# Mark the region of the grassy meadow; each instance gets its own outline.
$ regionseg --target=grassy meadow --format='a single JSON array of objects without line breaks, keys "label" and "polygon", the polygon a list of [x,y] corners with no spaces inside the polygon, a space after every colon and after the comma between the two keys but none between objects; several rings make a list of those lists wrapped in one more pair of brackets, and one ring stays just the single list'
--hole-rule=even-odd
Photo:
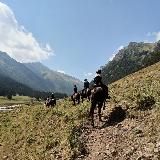
[{"label": "grassy meadow", "polygon": [[83,144],[80,143],[78,139],[80,132],[81,125],[86,121],[86,114],[89,106],[87,102],[77,106],[73,106],[69,100],[64,100],[63,102],[59,102],[56,107],[52,108],[47,108],[41,104],[42,105],[27,106],[23,106],[15,110],[10,112],[0,113],[0,159],[16,159],[20,160],[43,159],[49,160],[50,159],[69,159],[73,158],[80,153],[83,149]]},{"label": "grassy meadow", "polygon": [[0,96],[0,106],[4,106],[3,105],[5,106],[17,104],[29,104],[30,103],[32,98],[25,96],[12,96],[12,99],[10,100],[6,97]]}]

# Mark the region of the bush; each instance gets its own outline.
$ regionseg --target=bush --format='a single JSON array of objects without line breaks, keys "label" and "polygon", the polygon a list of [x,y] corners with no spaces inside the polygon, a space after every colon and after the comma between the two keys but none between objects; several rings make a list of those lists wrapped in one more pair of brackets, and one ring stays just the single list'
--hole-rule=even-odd
[{"label": "bush", "polygon": [[12,95],[10,94],[8,94],[7,97],[10,101],[12,99]]},{"label": "bush", "polygon": [[137,101],[137,106],[138,104],[137,109],[141,110],[145,111],[143,110],[148,110],[153,108],[153,106],[156,102],[153,96],[149,95],[150,96],[144,96],[140,97]]}]

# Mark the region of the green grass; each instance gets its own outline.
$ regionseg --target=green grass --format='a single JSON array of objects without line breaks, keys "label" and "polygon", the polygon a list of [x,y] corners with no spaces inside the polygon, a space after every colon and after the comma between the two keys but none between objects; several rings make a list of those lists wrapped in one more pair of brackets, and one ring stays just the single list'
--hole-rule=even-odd
[{"label": "green grass", "polygon": [[[75,106],[73,106],[69,100],[65,99],[60,102],[53,108],[47,108],[42,104],[37,103],[29,106],[23,105],[15,110],[10,112],[0,113],[0,159],[4,159],[31,160],[31,159],[38,160],[44,159],[48,160],[55,159],[72,159],[78,155],[83,151],[83,143],[79,141],[79,136],[81,132],[81,127],[83,123],[87,121],[87,117],[88,111],[90,104],[86,102],[82,104]],[[110,96],[112,97],[111,101],[114,105],[118,104],[127,105],[129,109],[129,115],[137,116],[139,120],[142,120],[144,133],[147,138],[148,139],[153,142],[160,141],[160,137],[159,135],[160,129],[159,125],[160,117],[160,63],[158,63],[126,77],[114,83],[109,86]],[[0,104],[5,104],[16,103],[14,104],[29,102],[31,98],[25,97],[13,97],[13,100],[9,101],[3,97],[0,97]],[[147,109],[143,111],[140,110],[139,106],[147,107],[146,102],[151,102],[153,97],[155,103],[152,103],[154,109],[149,111]]]},{"label": "green grass", "polygon": [[79,128],[80,128],[84,121],[86,121],[86,116],[88,108],[88,103],[80,104],[82,105],[73,106],[70,101],[64,100],[63,102],[59,103],[56,107],[51,109],[47,108],[42,105],[28,106],[24,106],[14,111],[6,113],[0,113],[0,160],[6,157],[9,159],[27,160],[34,159],[48,159],[46,160],[53,159],[57,159],[61,157],[64,159],[70,159],[77,155],[81,152],[82,148],[82,144],[80,143],[78,139],[80,132]]},{"label": "green grass", "polygon": [[155,101],[155,106],[159,106],[160,104],[160,62],[153,65],[128,76],[120,80],[113,83],[109,86],[111,96],[113,101],[117,103],[127,102],[130,109],[131,108],[137,108],[139,103],[143,102],[146,99],[152,99],[152,97]]},{"label": "green grass", "polygon": [[5,106],[17,104],[28,104],[28,105],[32,103],[33,102],[36,104],[38,104],[41,103],[32,98],[27,96],[12,96],[12,99],[10,100],[6,97],[0,96],[0,106]]}]

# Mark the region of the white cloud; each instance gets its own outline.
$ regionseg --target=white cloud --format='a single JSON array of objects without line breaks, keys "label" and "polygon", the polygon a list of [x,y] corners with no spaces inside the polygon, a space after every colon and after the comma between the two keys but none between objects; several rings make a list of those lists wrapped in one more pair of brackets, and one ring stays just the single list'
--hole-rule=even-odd
[{"label": "white cloud", "polygon": [[160,32],[156,32],[155,34],[156,38],[156,41],[160,40]]},{"label": "white cloud", "polygon": [[84,73],[85,76],[88,77],[92,76],[94,74],[90,72],[88,73]]},{"label": "white cloud", "polygon": [[160,31],[158,32],[148,32],[147,35],[149,37],[154,36],[155,40],[158,41],[160,40]]},{"label": "white cloud", "polygon": [[92,80],[95,75],[96,74],[94,74],[90,72],[86,73],[85,71],[83,74],[84,75],[84,79],[88,79],[90,82]]},{"label": "white cloud", "polygon": [[31,62],[40,61],[44,59],[46,59],[51,55],[53,55],[53,51],[48,43],[44,46],[40,45],[38,41],[36,39],[32,34],[32,33],[27,31],[24,26],[20,25],[17,21],[13,12],[7,5],[1,2],[0,3],[0,51],[6,52],[13,58],[20,62]]},{"label": "white cloud", "polygon": [[65,71],[61,70],[57,70],[57,72],[65,74]]}]

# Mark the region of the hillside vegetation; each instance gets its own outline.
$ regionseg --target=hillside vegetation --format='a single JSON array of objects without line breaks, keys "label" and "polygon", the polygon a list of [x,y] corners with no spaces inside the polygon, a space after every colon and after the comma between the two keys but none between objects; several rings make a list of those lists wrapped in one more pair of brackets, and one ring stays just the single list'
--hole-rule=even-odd
[{"label": "hillside vegetation", "polygon": [[[160,159],[160,128],[159,124],[160,120],[160,107],[159,109],[160,101],[160,62],[121,79],[118,81],[109,85],[111,100],[107,104],[106,110],[103,111],[103,122],[96,121],[96,128],[92,128],[87,118],[88,110],[90,106],[88,102],[75,106],[67,99],[60,101],[55,108],[46,108],[42,105],[26,106],[18,108],[14,111],[6,113],[0,113],[0,159],[29,159],[45,159],[49,160],[60,159],[102,159],[112,160],[114,159],[121,160],[134,159],[132,160],[149,159],[156,160]],[[122,107],[126,111],[126,116],[123,121],[113,124],[109,124],[108,120],[113,114],[113,109],[118,106]]]},{"label": "hillside vegetation", "polygon": [[[128,76],[121,79],[109,85],[110,95],[112,98],[103,112],[103,122],[96,122],[97,128],[90,129],[90,126],[86,127],[86,129],[82,137],[86,143],[86,149],[89,153],[85,157],[81,158],[86,160],[95,159],[104,160],[102,159],[111,160],[129,160],[127,159],[136,160],[160,160],[160,124],[159,126],[160,118],[160,62],[155,64]],[[115,110],[120,107],[126,112],[126,117],[121,117],[121,113]]]},{"label": "hillside vegetation", "polygon": [[81,125],[86,121],[86,115],[88,107],[88,103],[85,103],[79,106],[73,106],[71,102],[67,100],[65,100],[60,103],[54,108],[47,108],[42,105],[23,106],[16,109],[15,111],[3,113],[0,113],[0,159],[7,159],[9,160],[14,159],[23,160],[38,159],[36,160],[43,159],[70,159],[75,157],[85,151],[82,143],[78,139],[80,132]]},{"label": "hillside vegetation", "polygon": [[149,43],[139,42],[141,43],[134,42],[130,42],[129,45],[118,51],[118,52],[113,59],[114,60],[109,61],[106,65],[102,67],[102,73],[103,79],[106,84],[109,84],[114,82],[124,77],[141,69],[151,65],[160,61],[160,40],[159,42],[153,43]]},{"label": "hillside vegetation", "polygon": [[110,85],[110,88],[112,99],[117,103],[124,101],[128,102],[129,103],[129,107],[132,108],[138,107],[139,102],[145,100],[145,97],[147,102],[147,96],[151,101],[152,99],[155,101],[155,105],[158,106],[160,105],[160,62],[157,63],[144,69],[143,69],[133,74],[127,76],[122,79],[121,79]]}]

